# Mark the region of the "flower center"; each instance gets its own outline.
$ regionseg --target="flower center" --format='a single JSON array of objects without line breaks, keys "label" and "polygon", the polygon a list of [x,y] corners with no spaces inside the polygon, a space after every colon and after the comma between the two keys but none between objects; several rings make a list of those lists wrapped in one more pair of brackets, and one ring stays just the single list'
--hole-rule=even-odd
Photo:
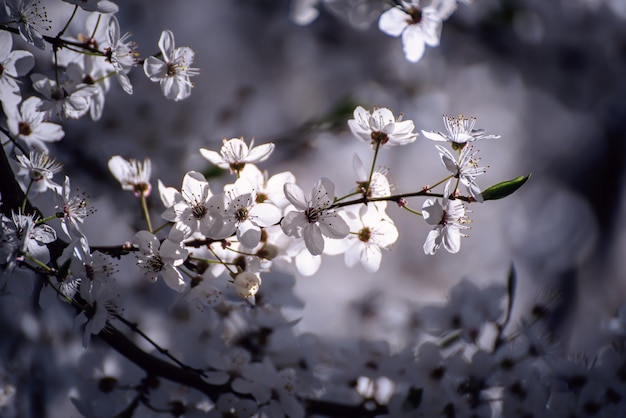
[{"label": "flower center", "polygon": [[386,133],[379,131],[373,131],[371,134],[371,141],[372,145],[374,145],[378,144],[383,145],[387,143],[389,139],[388,135]]},{"label": "flower center", "polygon": [[409,24],[419,24],[422,20],[422,10],[418,8],[412,7],[406,10],[410,17]]},{"label": "flower center", "polygon": [[370,239],[372,234],[370,228],[368,227],[363,227],[358,233],[358,237],[360,241],[364,242],[368,242]]},{"label": "flower center", "polygon": [[20,135],[28,136],[29,135],[33,132],[32,131],[30,124],[27,122],[19,122],[18,125],[18,130]]},{"label": "flower center", "polygon": [[247,218],[248,220],[248,208],[246,207],[241,207],[243,208],[239,208],[235,213],[235,217],[237,221],[241,222],[246,220]]},{"label": "flower center", "polygon": [[308,208],[304,213],[307,218],[309,223],[314,223],[318,221],[320,217],[321,213],[311,208]]},{"label": "flower center", "polygon": [[207,213],[208,211],[207,207],[202,204],[197,204],[192,207],[192,214],[195,218],[199,220],[203,218]]}]

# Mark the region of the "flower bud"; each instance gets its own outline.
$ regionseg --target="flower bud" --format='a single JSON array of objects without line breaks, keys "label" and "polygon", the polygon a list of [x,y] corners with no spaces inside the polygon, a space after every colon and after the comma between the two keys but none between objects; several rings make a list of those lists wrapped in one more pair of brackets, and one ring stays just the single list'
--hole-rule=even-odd
[{"label": "flower bud", "polygon": [[261,284],[261,280],[259,276],[253,273],[244,271],[236,276],[234,280],[234,284],[237,294],[243,298],[248,298],[253,296],[257,293],[259,289]]}]

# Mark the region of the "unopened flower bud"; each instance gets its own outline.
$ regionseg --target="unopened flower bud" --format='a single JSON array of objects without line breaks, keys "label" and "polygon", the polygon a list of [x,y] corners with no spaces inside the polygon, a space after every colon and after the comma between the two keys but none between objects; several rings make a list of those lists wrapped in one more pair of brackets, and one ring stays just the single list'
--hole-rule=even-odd
[{"label": "unopened flower bud", "polygon": [[243,298],[249,298],[253,296],[257,293],[259,289],[261,284],[261,280],[259,276],[253,273],[244,271],[236,276],[234,280],[234,284],[237,294]]}]

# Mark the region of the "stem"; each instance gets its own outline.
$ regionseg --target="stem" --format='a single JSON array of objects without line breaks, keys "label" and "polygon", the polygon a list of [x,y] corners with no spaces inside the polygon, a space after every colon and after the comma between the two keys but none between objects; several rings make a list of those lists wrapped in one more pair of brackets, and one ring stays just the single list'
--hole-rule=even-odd
[{"label": "stem", "polygon": [[[402,198],[422,196],[441,197],[445,197],[440,193],[431,193],[428,189],[415,192],[372,198],[373,197],[364,197],[350,201],[334,203],[324,210],[336,209],[337,208],[359,204],[365,204],[370,202],[387,201],[392,201],[397,202]],[[467,202],[471,201],[470,197],[463,196],[459,196],[455,198]]]},{"label": "stem", "polygon": [[339,198],[336,198],[334,202],[339,202],[347,198],[355,195],[359,195],[361,193],[357,191],[350,193]]},{"label": "stem", "polygon": [[372,177],[375,170],[375,166],[377,158],[381,143],[380,142],[376,142],[376,146],[374,151],[374,155],[371,166],[369,176],[367,183],[366,188],[364,195],[367,196],[369,195]]},{"label": "stem", "polygon": [[409,212],[419,216],[423,216],[421,212],[417,211],[412,209],[407,206],[403,206],[403,209],[407,210]]},{"label": "stem", "polygon": [[64,216],[65,215],[61,212],[56,213],[47,217],[43,218],[40,219],[35,222],[36,225],[40,225],[47,222],[57,218],[63,218]]},{"label": "stem", "polygon": [[57,37],[60,38],[65,32],[68,28],[71,22],[75,16],[77,11],[78,7],[76,4],[75,6],[71,16],[70,17],[63,28],[58,34]]},{"label": "stem", "polygon": [[25,193],[24,198],[21,205],[21,212],[24,213],[28,199],[28,195],[33,183],[33,180],[31,179],[28,185],[27,189]]},{"label": "stem", "polygon": [[210,244],[208,247],[208,248],[211,252],[216,258],[232,275],[236,275],[237,273],[230,268],[229,264],[231,264],[232,263],[227,263],[222,260],[212,248]]},{"label": "stem", "polygon": [[145,195],[142,191],[141,197],[141,201],[143,213],[146,220],[147,225],[149,233],[153,233],[150,217],[149,212],[147,205],[147,200]]},{"label": "stem", "polygon": [[[225,264],[225,263],[218,260],[209,259],[205,258],[197,257],[189,257],[189,259],[195,261],[199,261],[204,262],[208,264]],[[235,265],[232,263],[228,263],[226,264]]]},{"label": "stem", "polygon": [[37,259],[26,253],[23,252],[21,253],[25,258],[44,270],[49,274],[55,274],[56,270]]}]

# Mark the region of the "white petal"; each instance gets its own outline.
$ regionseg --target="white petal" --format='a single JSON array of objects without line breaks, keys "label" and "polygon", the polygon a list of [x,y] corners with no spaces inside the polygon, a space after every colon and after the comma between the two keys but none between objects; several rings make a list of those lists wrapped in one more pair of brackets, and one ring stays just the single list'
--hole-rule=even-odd
[{"label": "white petal", "polygon": [[440,223],[443,217],[444,213],[443,207],[438,199],[428,199],[423,203],[422,210],[422,214],[424,219],[428,224],[432,225],[436,225]]},{"label": "white petal", "polygon": [[294,183],[285,183],[283,188],[285,196],[289,201],[292,204],[299,210],[303,211],[308,209],[308,204],[303,191],[299,186]]},{"label": "white petal", "polygon": [[340,239],[346,237],[350,233],[350,229],[348,225],[343,218],[336,213],[324,213],[318,220],[321,231],[324,236],[335,239]]},{"label": "white petal", "polygon": [[161,272],[164,280],[168,287],[178,292],[182,292],[186,286],[182,276],[180,272],[176,268],[169,266],[165,266]]},{"label": "white petal", "polygon": [[441,237],[441,227],[439,226],[434,229],[430,231],[425,242],[423,247],[425,254],[430,255],[434,255],[437,250],[441,245],[442,238]]},{"label": "white petal", "polygon": [[402,37],[403,49],[406,59],[411,62],[418,62],[422,57],[424,53],[425,47],[424,39],[422,33],[416,25],[411,25],[402,33]]},{"label": "white petal", "polygon": [[261,204],[256,204],[250,209],[249,214],[250,217],[256,225],[263,227],[267,227],[275,224],[279,222],[281,218],[281,211],[277,207],[272,204],[266,203],[259,203]]},{"label": "white petal", "polygon": [[321,265],[322,257],[320,256],[315,256],[311,254],[305,248],[295,256],[295,265],[299,273],[305,276],[310,276],[316,273]]},{"label": "white petal", "polygon": [[241,244],[248,248],[254,248],[259,244],[261,236],[261,231],[259,227],[255,225],[249,220],[245,220],[238,225],[237,232],[237,238]]},{"label": "white petal", "polygon": [[398,7],[394,7],[384,12],[380,17],[379,22],[379,29],[384,33],[388,35],[396,37],[400,35],[405,29],[408,25],[408,21],[409,17],[408,14]]},{"label": "white petal", "polygon": [[448,138],[447,138],[440,133],[436,132],[426,131],[422,130],[422,134],[427,138],[434,141],[439,141],[444,142],[448,141]]},{"label": "white petal", "polygon": [[304,213],[296,211],[292,211],[287,213],[281,222],[281,228],[286,235],[291,236],[297,237],[301,237],[302,231],[309,223]]},{"label": "white petal", "polygon": [[161,35],[158,44],[160,49],[166,61],[171,61],[172,57],[175,47],[174,34],[169,30],[164,30]]},{"label": "white petal", "polygon": [[245,162],[252,163],[261,162],[266,160],[270,156],[276,146],[272,143],[267,143],[254,147],[250,149],[248,155],[244,160]]},{"label": "white petal", "polygon": [[315,224],[308,223],[304,228],[302,234],[307,248],[309,252],[313,255],[318,255],[322,254],[324,247],[324,241],[320,227]]}]

